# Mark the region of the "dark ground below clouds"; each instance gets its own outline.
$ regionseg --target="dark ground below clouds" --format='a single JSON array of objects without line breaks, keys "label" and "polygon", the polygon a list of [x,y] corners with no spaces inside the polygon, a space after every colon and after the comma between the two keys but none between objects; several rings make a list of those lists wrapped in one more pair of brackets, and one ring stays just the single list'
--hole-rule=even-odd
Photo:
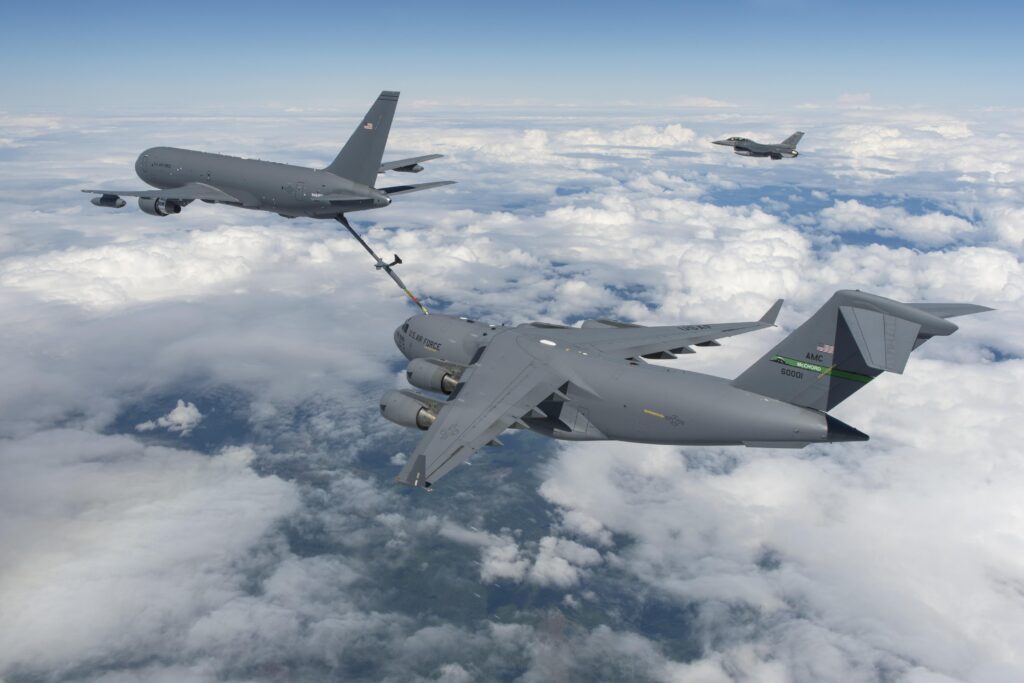
[{"label": "dark ground below clouds", "polygon": [[[554,622],[565,639],[605,625],[615,630],[635,632],[656,642],[671,659],[688,661],[700,657],[703,647],[693,627],[697,607],[671,601],[640,587],[636,579],[605,563],[590,568],[579,584],[564,590],[504,579],[489,583],[481,581],[481,549],[476,546],[455,542],[433,530],[417,533],[413,522],[407,539],[395,548],[394,531],[377,517],[397,512],[407,522],[435,517],[484,532],[510,535],[532,557],[541,538],[557,533],[558,511],[538,494],[538,467],[554,455],[557,445],[535,434],[507,434],[504,447],[483,449],[468,465],[458,468],[432,494],[391,484],[399,467],[389,461],[396,451],[411,452],[420,434],[392,426],[377,414],[375,396],[389,387],[364,387],[365,406],[352,408],[327,400],[299,405],[274,417],[272,425],[253,426],[249,420],[250,396],[229,386],[191,392],[185,385],[176,390],[143,397],[120,413],[109,432],[129,434],[146,442],[195,450],[212,455],[229,446],[251,445],[257,454],[252,466],[262,475],[276,475],[299,486],[304,508],[282,524],[289,551],[299,557],[340,556],[359,569],[360,576],[352,587],[362,609],[404,615],[419,627],[448,623],[472,632],[486,629],[486,622],[521,624],[550,632]],[[139,433],[134,425],[166,413],[181,398],[195,403],[205,417],[190,434],[179,436],[162,429]],[[343,667],[318,673],[372,678],[381,664],[352,652],[353,662],[340,652]],[[311,672],[299,662],[281,661],[279,673],[289,676]],[[630,538],[616,536],[611,550],[618,554],[629,553]],[[528,661],[504,671],[510,681],[525,672]],[[342,426],[336,431],[322,428],[325,416]],[[362,507],[358,501],[368,489],[379,491]],[[576,607],[562,602],[568,592],[576,597]]]}]

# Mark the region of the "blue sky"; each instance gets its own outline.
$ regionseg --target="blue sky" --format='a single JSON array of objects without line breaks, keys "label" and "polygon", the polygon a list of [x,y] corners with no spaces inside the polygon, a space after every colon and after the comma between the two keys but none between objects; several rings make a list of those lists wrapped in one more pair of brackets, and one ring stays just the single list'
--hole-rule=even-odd
[{"label": "blue sky", "polygon": [[1016,82],[1021,61],[1017,34],[1024,18],[1024,5],[1006,2],[774,2],[765,0],[732,2],[539,3],[411,2],[196,3],[152,4],[121,2],[65,5],[55,22],[52,5],[8,1],[0,12],[2,109],[196,106],[335,105],[361,102],[376,89],[395,87],[423,100],[550,103],[665,102],[675,97],[700,96],[754,105],[777,106],[832,100],[845,93],[868,93],[881,104],[918,104],[956,108],[1022,105],[1020,89],[1006,84]]}]

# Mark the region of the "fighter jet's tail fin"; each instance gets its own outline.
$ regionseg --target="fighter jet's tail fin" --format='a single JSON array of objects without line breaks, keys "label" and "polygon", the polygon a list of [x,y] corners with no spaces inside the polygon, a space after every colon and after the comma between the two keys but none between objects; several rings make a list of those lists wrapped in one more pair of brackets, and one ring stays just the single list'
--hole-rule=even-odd
[{"label": "fighter jet's tail fin", "polygon": [[970,304],[909,304],[858,291],[844,290],[835,293],[814,315],[732,382],[736,387],[783,401],[823,411],[830,410],[884,371],[902,373],[911,352],[933,336],[946,336],[959,329],[945,318],[992,310],[986,307]]},{"label": "fighter jet's tail fin", "polygon": [[798,131],[793,134],[780,143],[783,147],[784,146],[795,149],[797,145],[800,141],[804,135],[804,133]]},{"label": "fighter jet's tail fin", "polygon": [[335,159],[325,170],[336,175],[360,184],[373,187],[377,177],[400,92],[390,91],[382,91],[377,99]]}]

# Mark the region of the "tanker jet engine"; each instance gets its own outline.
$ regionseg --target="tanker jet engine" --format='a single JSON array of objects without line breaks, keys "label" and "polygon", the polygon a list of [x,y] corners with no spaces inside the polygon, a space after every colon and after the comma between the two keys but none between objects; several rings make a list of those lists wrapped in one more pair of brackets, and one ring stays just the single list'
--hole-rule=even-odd
[{"label": "tanker jet engine", "polygon": [[719,346],[718,339],[773,326],[783,301],[777,301],[757,322],[646,327],[607,320],[587,320],[580,329],[534,322],[506,328],[443,315],[413,316],[394,332],[395,344],[409,360],[407,379],[415,387],[448,395],[446,400],[399,389],[384,394],[379,405],[384,418],[425,432],[396,481],[426,490],[485,445],[496,444],[501,431],[519,427],[561,440],[611,440],[670,445],[742,445],[752,447],[799,448],[809,444],[868,440],[868,436],[827,413],[884,371],[902,373],[911,352],[933,336],[948,336],[959,328],[946,318],[991,310],[981,305],[951,303],[903,303],[860,291],[837,291],[814,315],[734,380],[644,363],[643,358],[670,359],[699,347]]},{"label": "tanker jet engine", "polygon": [[99,196],[90,201],[99,207],[120,208],[126,206],[123,197],[137,197],[140,209],[149,215],[162,216],[180,213],[182,208],[196,200],[212,203],[273,212],[287,218],[303,217],[336,219],[351,230],[344,213],[389,206],[393,196],[448,185],[454,181],[444,181],[376,188],[377,175],[389,171],[415,173],[424,170],[420,163],[442,157],[434,154],[382,163],[383,154],[399,96],[399,92],[383,91],[332,163],[323,170],[168,147],[155,147],[142,152],[134,165],[138,177],[156,189],[132,190],[82,190]]},{"label": "tanker jet engine", "polygon": [[724,140],[713,141],[713,144],[733,147],[736,155],[755,157],[769,157],[774,160],[779,160],[785,157],[794,158],[800,155],[795,148],[803,136],[804,132],[797,132],[778,144],[763,144],[741,137],[730,137]]}]

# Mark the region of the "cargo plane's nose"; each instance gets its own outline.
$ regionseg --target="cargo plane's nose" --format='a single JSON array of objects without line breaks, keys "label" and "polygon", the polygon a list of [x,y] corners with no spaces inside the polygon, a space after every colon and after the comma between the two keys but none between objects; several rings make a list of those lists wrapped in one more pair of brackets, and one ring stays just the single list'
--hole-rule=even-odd
[{"label": "cargo plane's nose", "polygon": [[395,329],[393,337],[395,343],[398,348],[404,350],[404,334],[408,327],[408,322],[407,322]]},{"label": "cargo plane's nose", "polygon": [[417,316],[413,316],[408,319],[401,325],[395,329],[393,337],[396,347],[408,358],[412,358],[409,354],[408,347],[410,327],[410,323],[414,321]]}]

